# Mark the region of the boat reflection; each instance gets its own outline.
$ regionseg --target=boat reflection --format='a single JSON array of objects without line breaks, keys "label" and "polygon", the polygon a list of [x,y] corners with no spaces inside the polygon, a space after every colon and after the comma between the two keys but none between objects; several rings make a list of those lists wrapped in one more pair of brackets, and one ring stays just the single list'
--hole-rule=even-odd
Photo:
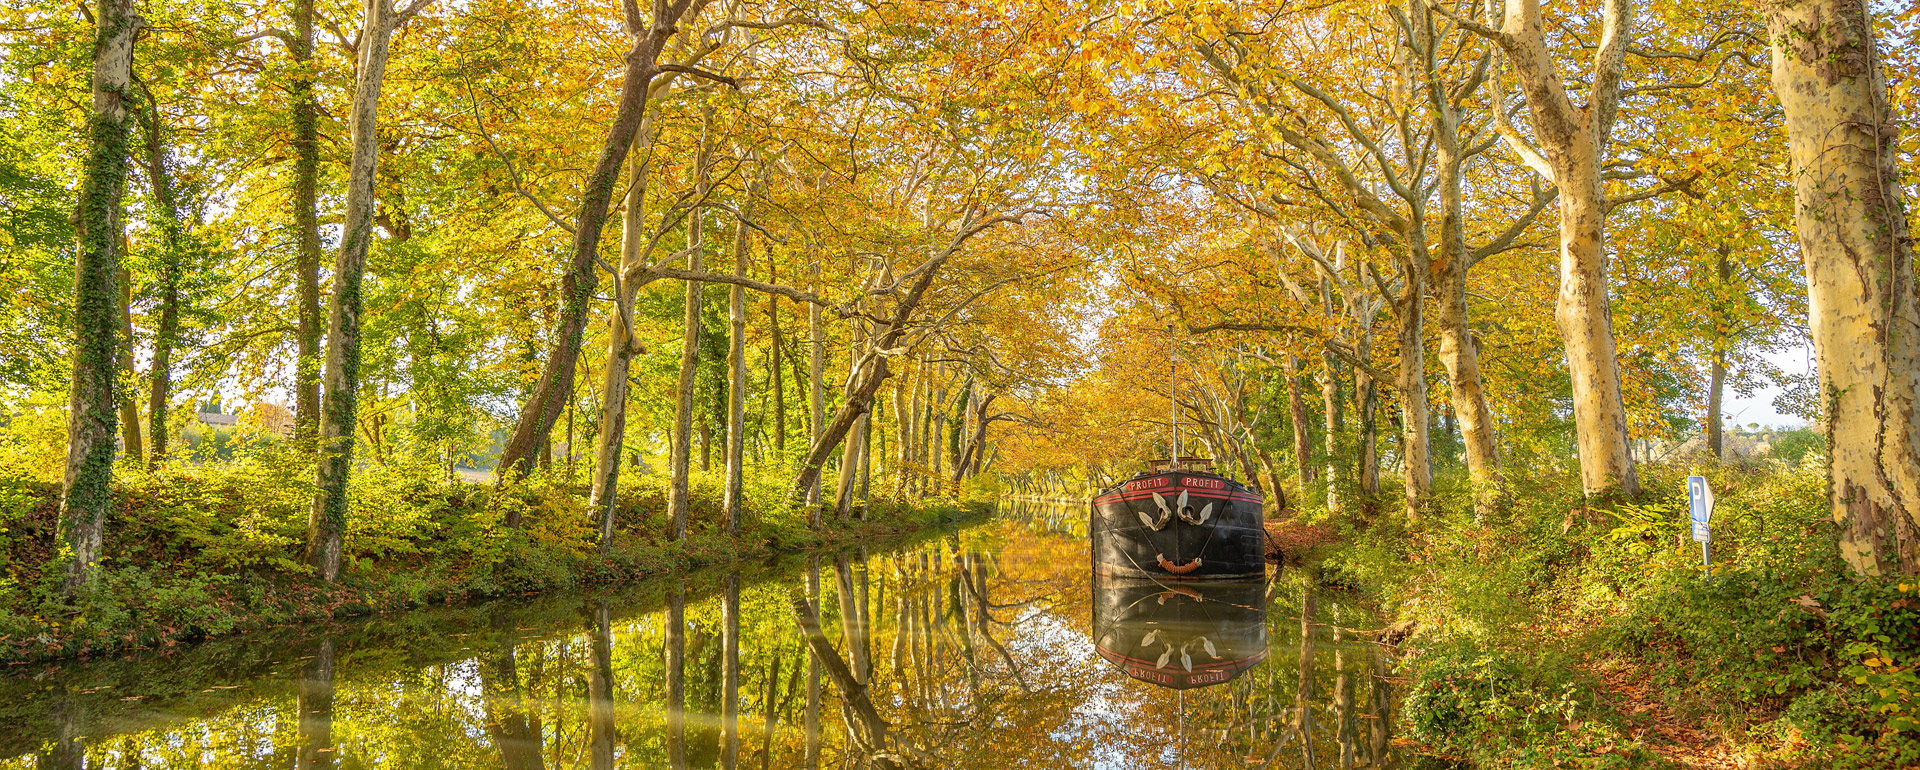
[{"label": "boat reflection", "polygon": [[1166,582],[1108,576],[1096,572],[1093,577],[1092,623],[1098,654],[1134,679],[1179,691],[1230,682],[1266,658],[1268,650],[1264,580]]}]

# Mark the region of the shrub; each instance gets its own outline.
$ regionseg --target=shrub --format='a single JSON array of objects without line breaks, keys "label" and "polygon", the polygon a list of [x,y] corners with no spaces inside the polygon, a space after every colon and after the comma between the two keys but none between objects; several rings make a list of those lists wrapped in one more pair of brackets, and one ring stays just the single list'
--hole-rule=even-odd
[{"label": "shrub", "polygon": [[1824,434],[1811,428],[1804,427],[1779,434],[1770,443],[1770,454],[1775,458],[1794,466],[1806,465],[1808,457],[1817,458],[1826,452],[1826,443]]},{"label": "shrub", "polygon": [[1423,646],[1413,665],[1417,672],[1403,702],[1408,737],[1442,753],[1467,757],[1480,766],[1545,766],[1646,767],[1658,760],[1649,751],[1630,745],[1612,712],[1597,707],[1592,689],[1571,677],[1564,661],[1526,660],[1456,638]]}]

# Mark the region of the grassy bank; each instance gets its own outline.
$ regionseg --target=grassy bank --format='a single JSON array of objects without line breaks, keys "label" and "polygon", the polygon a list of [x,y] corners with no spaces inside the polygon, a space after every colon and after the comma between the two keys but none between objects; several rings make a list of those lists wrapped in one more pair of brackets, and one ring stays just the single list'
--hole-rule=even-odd
[{"label": "grassy bank", "polygon": [[[1338,542],[1318,548],[1323,580],[1368,591],[1393,618],[1420,624],[1401,659],[1407,686],[1398,732],[1437,754],[1468,759],[1483,767],[1625,767],[1704,766],[1887,768],[1920,765],[1920,579],[1857,579],[1838,558],[1822,476],[1776,464],[1695,468],[1641,466],[1647,493],[1639,503],[1584,510],[1576,477],[1534,477],[1513,482],[1511,507],[1494,521],[1474,522],[1461,489],[1454,489],[1430,519],[1409,525],[1396,516],[1317,517],[1338,531]],[[1687,526],[1684,478],[1691,471],[1709,476],[1719,497],[1713,527],[1714,567],[1707,574]]]},{"label": "grassy bank", "polygon": [[[645,475],[622,485],[618,532],[605,558],[599,554],[596,529],[582,489],[557,472],[506,490],[447,480],[441,468],[398,465],[366,467],[354,479],[343,573],[337,585],[323,584],[300,559],[311,491],[302,467],[267,453],[230,462],[159,471],[119,473],[99,580],[72,601],[59,597],[58,488],[48,483],[0,477],[0,663],[43,660],[187,641],[282,625],[485,597],[537,593],[587,584],[638,579],[741,558],[812,548],[934,525],[984,511],[980,504],[875,501],[863,521],[830,521],[818,531],[808,529],[805,512],[785,506],[749,503],[738,538],[725,535],[719,475],[695,475],[687,539],[665,542],[665,478]],[[748,501],[782,500],[786,491],[778,478],[750,483]],[[501,523],[516,508],[524,518],[521,529],[509,529]]]}]

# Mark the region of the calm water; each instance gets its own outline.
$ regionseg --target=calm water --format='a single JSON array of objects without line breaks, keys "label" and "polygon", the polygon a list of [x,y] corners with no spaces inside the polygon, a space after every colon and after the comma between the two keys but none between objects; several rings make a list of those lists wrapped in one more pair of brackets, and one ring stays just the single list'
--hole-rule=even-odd
[{"label": "calm water", "polygon": [[[300,767],[594,768],[719,767],[1351,768],[1400,765],[1388,733],[1394,701],[1386,659],[1356,632],[1375,623],[1348,595],[1316,590],[1290,571],[1238,586],[1097,582],[1089,575],[1084,507],[1015,505],[994,521],[914,540],[576,595],[499,602],[221,640],[185,649],[59,666],[17,667],[0,680],[0,768]],[[808,627],[820,632],[811,645],[831,658],[808,656]]]}]

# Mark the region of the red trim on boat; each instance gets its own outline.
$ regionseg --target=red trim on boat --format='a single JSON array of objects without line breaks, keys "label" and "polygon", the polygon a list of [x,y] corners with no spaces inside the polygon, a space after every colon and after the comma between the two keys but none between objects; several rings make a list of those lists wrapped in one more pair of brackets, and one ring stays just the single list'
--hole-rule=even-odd
[{"label": "red trim on boat", "polygon": [[[1204,664],[1196,664],[1195,669],[1196,674],[1202,667],[1210,669],[1234,667],[1244,667],[1237,664],[1244,664],[1248,666],[1258,663],[1266,657],[1269,651],[1263,650],[1254,655],[1226,660],[1209,661]],[[1129,662],[1138,663],[1153,667],[1154,663],[1146,660],[1132,657],[1105,647],[1096,645],[1096,650],[1111,662]]]},{"label": "red trim on boat", "polygon": [[[1222,495],[1186,489],[1190,499],[1211,500],[1229,500],[1258,503],[1265,502],[1260,496],[1238,491],[1230,491]],[[1151,499],[1156,489],[1144,492],[1124,493],[1112,493],[1094,498],[1092,504],[1097,505],[1114,502]],[[1168,493],[1162,493],[1163,498],[1169,497]]]}]

